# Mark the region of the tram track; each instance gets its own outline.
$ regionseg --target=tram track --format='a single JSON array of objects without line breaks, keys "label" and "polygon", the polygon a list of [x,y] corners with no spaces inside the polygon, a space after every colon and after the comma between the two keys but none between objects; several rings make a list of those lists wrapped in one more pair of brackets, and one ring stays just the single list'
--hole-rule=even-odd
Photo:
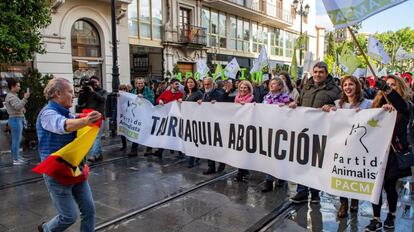
[{"label": "tram track", "polygon": [[[0,191],[3,190],[12,188],[36,183],[44,180],[42,176],[37,176],[35,177],[27,178],[22,180],[18,180],[10,183],[7,183],[0,185]],[[89,165],[90,169],[92,170],[95,168],[108,165],[111,164],[124,160],[128,159],[132,159],[130,157],[126,156],[121,156],[123,157],[118,157],[111,159],[105,160]],[[109,153],[113,152],[117,149],[119,149],[119,145],[117,144],[113,144],[104,147]],[[176,165],[185,161],[186,160],[181,160],[183,159],[164,165],[165,167],[167,166]],[[112,150],[109,148],[115,148],[113,147],[117,148]],[[26,165],[29,166],[29,164]]]},{"label": "tram track", "polygon": [[207,180],[202,181],[187,189],[178,191],[179,192],[174,193],[170,196],[154,203],[152,203],[144,207],[131,210],[127,212],[121,214],[112,219],[110,219],[99,224],[95,227],[95,231],[102,231],[108,229],[109,232],[112,229],[118,224],[132,217],[139,215],[159,206],[166,204],[191,193],[201,188],[219,181],[224,180],[236,174],[238,170],[235,170]]},{"label": "tram track", "polygon": [[[34,177],[21,180],[16,181],[11,183],[7,183],[2,185],[0,185],[0,191],[3,190],[11,188],[16,187],[22,186],[35,183],[42,181],[43,181],[43,177],[41,176],[38,176]],[[91,170],[92,170],[97,167],[108,165],[123,160],[130,158],[128,157],[119,157],[112,159],[103,161],[99,163],[90,165]]]}]

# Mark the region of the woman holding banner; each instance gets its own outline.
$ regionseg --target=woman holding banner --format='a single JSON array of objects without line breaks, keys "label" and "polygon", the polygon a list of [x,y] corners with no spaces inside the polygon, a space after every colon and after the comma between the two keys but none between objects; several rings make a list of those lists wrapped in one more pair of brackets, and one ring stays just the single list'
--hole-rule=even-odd
[{"label": "woman holding banner", "polygon": [[297,101],[299,98],[300,94],[296,87],[294,87],[293,83],[292,85],[292,81],[290,75],[286,72],[282,72],[279,74],[279,78],[280,78],[285,82],[289,92],[289,96],[292,100]]},{"label": "woman holding banner", "polygon": [[[268,86],[269,90],[269,92],[264,96],[263,103],[266,104],[275,104],[281,106],[288,104],[293,100],[289,97],[289,90],[286,84],[281,78],[277,77],[276,77],[272,79],[271,79]],[[262,190],[263,193],[273,191],[273,183],[276,179],[274,177],[270,175],[266,175],[265,187]],[[283,185],[285,181],[279,180],[277,185]],[[296,192],[296,189],[293,191],[291,192]]]},{"label": "woman holding banner", "polygon": [[[186,101],[197,102],[197,101],[202,99],[203,97],[203,93],[198,89],[197,85],[197,81],[192,77],[191,77],[186,80],[186,81],[184,89],[184,95],[183,100]],[[187,167],[189,168],[193,168],[195,164],[198,164],[200,159],[199,158],[195,158],[191,156],[188,156],[188,163]]]},{"label": "woman holding banner", "polygon": [[[376,81],[376,86],[379,90],[372,104],[372,108],[379,108],[381,107],[390,112],[395,109],[397,112],[397,118],[393,133],[386,169],[384,177],[383,187],[386,193],[389,208],[389,212],[383,226],[385,228],[394,228],[395,213],[397,208],[398,194],[396,189],[396,185],[399,178],[405,177],[411,175],[411,168],[401,169],[398,166],[398,162],[395,151],[405,151],[409,149],[409,144],[407,138],[407,125],[409,121],[411,108],[409,104],[411,97],[411,91],[402,79],[393,75],[386,76],[386,81],[380,79]],[[380,217],[382,201],[382,197],[380,195],[379,204],[372,204],[374,217],[364,231],[374,231],[381,230],[382,225]]]},{"label": "woman holding banner", "polygon": [[[244,105],[246,103],[250,103],[254,102],[253,88],[252,84],[248,81],[247,80],[243,80],[239,83],[238,87],[238,91],[236,96],[234,102],[237,103]],[[234,180],[238,182],[247,182],[249,171],[245,169],[238,169],[238,172]]]},{"label": "woman holding banner", "polygon": [[[360,82],[356,77],[347,75],[341,78],[341,85],[342,93],[341,98],[335,101],[335,106],[326,105],[321,108],[327,112],[332,111],[336,111],[336,109],[355,109],[357,112],[362,109],[366,109],[371,108],[372,101],[365,98],[364,97],[363,89]],[[358,206],[359,202],[355,199],[351,199],[351,203],[350,208],[349,205],[348,198],[340,197],[340,207],[337,213],[338,218],[343,218],[348,216],[348,209],[349,207],[351,212],[358,212]]]}]

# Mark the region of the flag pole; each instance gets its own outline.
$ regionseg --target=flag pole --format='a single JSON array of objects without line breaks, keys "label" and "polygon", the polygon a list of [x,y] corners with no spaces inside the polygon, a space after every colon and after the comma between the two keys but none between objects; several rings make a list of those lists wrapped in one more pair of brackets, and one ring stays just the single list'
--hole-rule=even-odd
[{"label": "flag pole", "polygon": [[351,26],[347,26],[348,29],[354,42],[357,46],[359,50],[363,56],[363,57],[367,63],[368,66],[371,72],[374,76],[376,78],[378,78],[369,61],[368,60],[368,59],[365,53],[360,45],[357,40],[353,31],[350,27]]}]

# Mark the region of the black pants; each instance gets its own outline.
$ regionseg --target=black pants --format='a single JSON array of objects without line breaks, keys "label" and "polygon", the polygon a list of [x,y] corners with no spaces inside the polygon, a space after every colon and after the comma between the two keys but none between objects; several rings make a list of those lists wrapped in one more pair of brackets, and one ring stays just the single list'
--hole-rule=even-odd
[{"label": "black pants", "polygon": [[131,152],[137,152],[138,150],[138,143],[132,143],[131,150]]},{"label": "black pants", "polygon": [[[208,160],[208,165],[209,169],[214,170],[215,170],[215,161],[212,160]],[[218,169],[221,171],[224,170],[225,166],[225,164],[220,162],[219,165]]]},{"label": "black pants", "polygon": [[[384,182],[383,187],[387,195],[387,199],[389,208],[389,212],[395,213],[396,211],[398,198],[398,194],[396,188],[396,184],[397,186],[398,179],[391,179],[387,180],[384,180]],[[372,204],[373,209],[374,217],[380,217],[382,201],[382,194],[381,194],[378,205],[374,204]]]},{"label": "black pants", "polygon": [[126,137],[125,136],[121,136],[122,146],[122,148],[126,148],[127,144]]}]

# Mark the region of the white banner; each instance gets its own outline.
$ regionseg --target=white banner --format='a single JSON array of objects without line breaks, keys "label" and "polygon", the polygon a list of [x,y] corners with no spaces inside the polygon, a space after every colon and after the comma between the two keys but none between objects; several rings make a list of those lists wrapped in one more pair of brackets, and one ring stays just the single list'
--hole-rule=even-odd
[{"label": "white banner", "polygon": [[240,72],[240,67],[238,63],[236,58],[233,58],[230,63],[228,63],[225,69],[225,76],[230,78],[232,79],[236,79],[236,77],[239,70]]},{"label": "white banner", "polygon": [[324,5],[328,15],[332,22],[335,28],[342,28],[348,26],[354,25],[371,16],[389,8],[406,1],[407,0],[323,0]]},{"label": "white banner", "polygon": [[357,112],[353,110],[339,110],[327,113],[315,108],[299,107],[295,109],[264,104],[204,103],[200,104],[189,102],[178,103],[172,102],[163,106],[154,106],[146,100],[133,94],[121,92],[118,102],[118,133],[125,136],[130,140],[151,147],[158,147],[180,151],[191,156],[223,162],[235,167],[264,172],[278,178],[291,181],[336,195],[377,203],[381,193],[383,177],[385,170],[389,145],[396,118],[396,112],[389,113],[381,109],[370,109]]},{"label": "white banner", "polygon": [[368,41],[368,55],[374,59],[379,61],[384,64],[385,64],[389,63],[390,59],[390,58],[386,52],[385,52],[383,47],[381,43],[371,35],[370,34]]}]

